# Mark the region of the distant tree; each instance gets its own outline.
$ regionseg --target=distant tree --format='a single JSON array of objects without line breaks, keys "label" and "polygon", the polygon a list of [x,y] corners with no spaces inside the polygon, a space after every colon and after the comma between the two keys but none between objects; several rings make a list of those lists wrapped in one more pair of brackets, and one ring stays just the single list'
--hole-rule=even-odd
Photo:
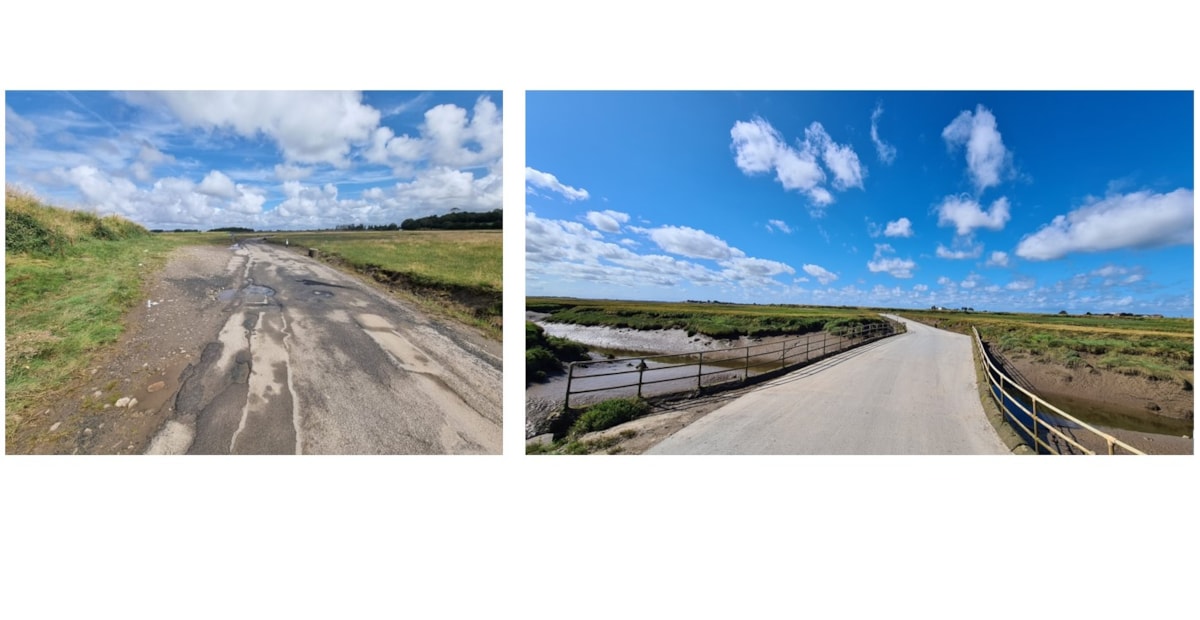
[{"label": "distant tree", "polygon": [[1066,310],[1059,310],[1061,311],[1057,314],[1060,315],[1066,315],[1068,314]]}]

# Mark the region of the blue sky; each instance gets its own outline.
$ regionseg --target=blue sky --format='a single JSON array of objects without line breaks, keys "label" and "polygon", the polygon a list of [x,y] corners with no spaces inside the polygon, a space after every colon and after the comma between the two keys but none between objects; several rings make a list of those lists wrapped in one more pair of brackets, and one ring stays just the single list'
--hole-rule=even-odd
[{"label": "blue sky", "polygon": [[1189,92],[529,92],[526,96],[526,294],[653,300],[716,299],[721,301],[921,308],[935,305],[1004,311],[1193,314],[1193,95]]},{"label": "blue sky", "polygon": [[500,92],[393,92],[281,91],[55,92],[7,91],[5,115],[6,182],[32,192],[58,206],[119,214],[152,228],[208,228],[240,225],[261,229],[306,229],[352,223],[383,224],[452,210],[485,211],[502,207],[502,96]]}]

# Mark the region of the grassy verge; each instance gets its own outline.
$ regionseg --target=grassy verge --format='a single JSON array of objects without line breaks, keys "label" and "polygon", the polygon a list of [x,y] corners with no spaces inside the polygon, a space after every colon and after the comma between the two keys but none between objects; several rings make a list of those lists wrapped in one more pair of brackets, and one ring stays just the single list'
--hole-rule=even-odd
[{"label": "grassy verge", "polygon": [[140,226],[114,216],[99,218],[93,214],[57,209],[43,204],[33,197],[6,189],[6,436],[10,442],[17,425],[24,416],[54,401],[85,372],[105,346],[115,342],[123,332],[122,317],[133,305],[141,301],[143,282],[163,264],[170,251],[182,244],[179,240],[152,235]]},{"label": "grassy verge", "polygon": [[865,309],[775,305],[750,305],[703,303],[682,303],[580,300],[552,298],[527,298],[527,310],[549,314],[548,321],[591,326],[602,326],[643,330],[682,329],[690,335],[701,334],[714,338],[730,339],[742,336],[761,337],[804,334],[825,330],[834,333],[854,326],[885,323],[877,313]]},{"label": "grassy verge", "polygon": [[1108,370],[1155,380],[1177,381],[1189,389],[1194,360],[1193,319],[1158,318],[969,313],[956,313],[925,311],[898,311],[905,317],[944,329],[969,334],[971,324],[976,326],[985,342],[1005,354],[1021,353],[1072,368],[1091,363]]},{"label": "grassy verge", "polygon": [[316,248],[322,257],[410,293],[411,299],[425,308],[479,328],[495,340],[501,340],[503,256],[501,231],[354,231],[314,233],[272,233],[267,241],[298,248]]}]

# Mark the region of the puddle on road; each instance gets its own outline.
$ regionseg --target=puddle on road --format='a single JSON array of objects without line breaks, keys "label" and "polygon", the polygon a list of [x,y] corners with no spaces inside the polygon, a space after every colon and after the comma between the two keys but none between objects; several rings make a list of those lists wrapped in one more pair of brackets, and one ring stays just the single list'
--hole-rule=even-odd
[{"label": "puddle on road", "polygon": [[243,298],[256,297],[272,297],[276,294],[275,290],[269,287],[258,285],[249,285],[240,289],[225,289],[217,293],[217,299],[223,302],[227,302],[239,297]]}]

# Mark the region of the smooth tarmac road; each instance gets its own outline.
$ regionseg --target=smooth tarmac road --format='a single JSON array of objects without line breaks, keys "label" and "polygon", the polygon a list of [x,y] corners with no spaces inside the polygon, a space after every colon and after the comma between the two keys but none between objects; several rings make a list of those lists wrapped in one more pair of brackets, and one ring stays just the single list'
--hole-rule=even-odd
[{"label": "smooth tarmac road", "polygon": [[976,385],[970,338],[895,317],[888,317],[906,323],[908,332],[846,352],[774,380],[684,428],[648,450],[645,454],[846,454],[869,455],[926,454],[1010,454],[985,416]]},{"label": "smooth tarmac road", "polygon": [[231,287],[214,293],[220,312],[229,313],[221,329],[204,348],[199,360],[184,370],[172,415],[152,441],[148,453],[239,454],[497,454],[501,453],[502,391],[502,361],[457,332],[437,323],[347,275],[296,252],[262,243],[248,242],[232,250],[225,274],[197,274],[227,277]]}]

